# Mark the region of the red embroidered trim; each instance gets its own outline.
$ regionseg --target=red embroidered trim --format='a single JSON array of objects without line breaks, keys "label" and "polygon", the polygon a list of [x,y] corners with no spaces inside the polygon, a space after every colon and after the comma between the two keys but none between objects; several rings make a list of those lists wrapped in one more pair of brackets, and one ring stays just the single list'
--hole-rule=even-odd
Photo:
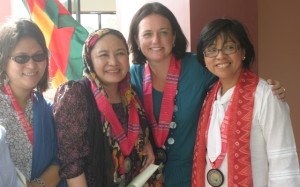
[{"label": "red embroidered trim", "polygon": [[[228,136],[228,186],[242,186],[246,187],[252,186],[251,155],[250,148],[250,134],[252,122],[252,118],[254,103],[254,95],[259,79],[257,75],[245,69],[241,74],[233,94],[231,106],[227,107],[232,111],[227,122],[231,125],[227,132]],[[205,186],[206,144],[207,131],[206,130],[210,122],[208,113],[210,113],[215,97],[214,93],[219,89],[218,85],[217,83],[208,94],[203,106],[198,124],[197,136],[194,153],[192,180],[192,186],[194,187]]]}]

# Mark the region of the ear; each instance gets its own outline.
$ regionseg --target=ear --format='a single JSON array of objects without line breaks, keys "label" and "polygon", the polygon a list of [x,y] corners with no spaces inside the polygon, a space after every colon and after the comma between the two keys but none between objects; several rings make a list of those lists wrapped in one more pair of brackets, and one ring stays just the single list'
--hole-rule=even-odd
[{"label": "ear", "polygon": [[246,55],[245,49],[242,49],[241,52],[241,56],[243,59]]}]

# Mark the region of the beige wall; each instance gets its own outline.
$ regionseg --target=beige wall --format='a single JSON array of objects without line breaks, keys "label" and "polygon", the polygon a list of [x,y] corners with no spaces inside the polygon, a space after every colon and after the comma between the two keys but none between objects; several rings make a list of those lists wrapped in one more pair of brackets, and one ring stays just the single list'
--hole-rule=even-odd
[{"label": "beige wall", "polygon": [[[126,38],[128,38],[129,28],[130,23],[132,18],[135,13],[140,7],[146,3],[151,2],[155,2],[152,0],[116,0],[117,23],[117,28],[123,33]],[[184,28],[183,31],[189,42],[188,51],[190,51],[190,38],[191,34],[190,27],[190,1],[188,0],[160,0],[158,1],[166,6],[173,12],[177,19],[180,25]]]},{"label": "beige wall", "polygon": [[116,8],[116,0],[81,0],[81,4],[80,5],[81,11],[87,11],[104,12],[115,12]]},{"label": "beige wall", "polygon": [[300,0],[294,0],[283,1],[279,0],[271,1],[263,0],[258,0],[258,65],[259,75],[265,78],[269,78],[270,77],[280,81],[285,87],[287,91],[287,100],[290,107],[292,120],[298,151],[298,156],[300,160],[300,83],[300,10]]}]

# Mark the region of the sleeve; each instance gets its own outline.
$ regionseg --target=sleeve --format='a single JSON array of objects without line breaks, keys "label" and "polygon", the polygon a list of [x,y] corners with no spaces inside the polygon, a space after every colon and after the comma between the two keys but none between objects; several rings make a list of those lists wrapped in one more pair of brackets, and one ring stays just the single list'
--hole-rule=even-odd
[{"label": "sleeve", "polygon": [[57,126],[58,150],[58,157],[61,163],[60,176],[67,179],[76,177],[84,172],[88,153],[87,127],[88,118],[87,109],[86,92],[83,85],[78,82],[71,81],[58,88],[57,92],[54,99],[53,109],[54,119]]},{"label": "sleeve", "polygon": [[268,186],[276,187],[287,186],[300,186],[300,180],[299,165],[295,142],[289,110],[288,104],[277,99],[272,93],[270,86],[264,81],[258,88],[258,94],[256,98],[260,100],[261,104],[259,109],[260,111],[258,115],[259,123],[262,128],[264,138],[266,143],[266,147],[268,163],[268,169],[269,177]]}]

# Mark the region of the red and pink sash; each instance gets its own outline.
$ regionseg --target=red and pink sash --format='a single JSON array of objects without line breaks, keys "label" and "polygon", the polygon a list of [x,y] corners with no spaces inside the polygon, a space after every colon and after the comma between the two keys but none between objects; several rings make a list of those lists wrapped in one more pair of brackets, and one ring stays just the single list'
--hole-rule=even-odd
[{"label": "red and pink sash", "polygon": [[106,120],[110,123],[112,130],[113,134],[118,142],[120,146],[121,151],[124,156],[128,156],[131,152],[138,138],[140,130],[139,118],[138,113],[136,106],[139,106],[135,99],[131,97],[129,110],[128,125],[128,132],[126,136],[126,134],[123,127],[115,113],[108,99],[105,95],[105,93],[101,92],[93,81],[90,81],[91,87],[91,89],[94,95],[97,105],[98,110],[104,115],[105,119]]},{"label": "red and pink sash", "polygon": [[[251,156],[250,149],[250,134],[252,122],[252,118],[254,103],[254,98],[255,92],[259,79],[257,75],[247,70],[243,70],[241,74],[238,82],[235,88],[229,105],[222,123],[226,123],[228,127],[226,131],[227,139],[227,148],[222,145],[222,152],[227,150],[228,158],[228,186],[241,186],[248,187],[252,186]],[[207,132],[210,121],[212,107],[216,97],[216,94],[220,86],[219,81],[208,94],[202,108],[198,124],[197,136],[195,145],[193,166],[192,179],[192,187],[204,187],[206,178],[205,170],[206,162],[206,158]],[[219,167],[224,159],[224,155],[221,154],[214,163],[213,167]]]},{"label": "red and pink sash", "polygon": [[153,108],[152,85],[152,81],[150,68],[148,63],[145,64],[144,78],[143,83],[143,88],[144,106],[147,118],[150,123],[154,138],[156,146],[160,148],[163,146],[167,138],[169,132],[170,124],[172,120],[173,111],[174,107],[174,100],[176,95],[178,82],[181,68],[181,64],[179,60],[176,60],[174,56],[172,56],[166,80],[166,84],[164,89],[162,101],[159,118],[159,122],[157,124],[154,114]]}]

